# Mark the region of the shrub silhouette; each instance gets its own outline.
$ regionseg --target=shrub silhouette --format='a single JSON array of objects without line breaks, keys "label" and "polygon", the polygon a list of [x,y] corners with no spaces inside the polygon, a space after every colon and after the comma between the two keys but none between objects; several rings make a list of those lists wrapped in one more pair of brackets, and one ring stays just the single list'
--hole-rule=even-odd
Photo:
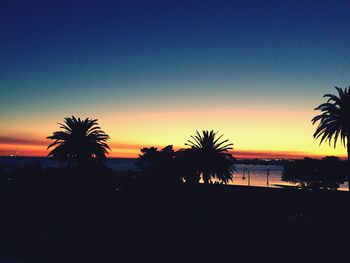
[{"label": "shrub silhouette", "polygon": [[286,163],[283,173],[282,180],[285,181],[295,183],[303,189],[317,190],[320,189],[329,189],[334,190],[339,188],[340,184],[344,183],[346,176],[346,164],[337,157],[325,157],[324,159],[320,160],[313,159],[309,158],[305,158],[302,160],[296,160],[292,162]]}]

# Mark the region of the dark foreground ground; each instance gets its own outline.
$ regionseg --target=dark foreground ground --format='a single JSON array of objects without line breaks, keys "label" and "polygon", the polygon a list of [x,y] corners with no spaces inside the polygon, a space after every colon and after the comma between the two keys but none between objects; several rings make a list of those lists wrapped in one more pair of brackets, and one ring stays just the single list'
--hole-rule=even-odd
[{"label": "dark foreground ground", "polygon": [[270,189],[215,185],[193,188],[183,185],[173,187],[137,185],[121,190],[104,187],[97,189],[64,190],[47,187],[2,189],[0,193],[1,210],[0,223],[0,262],[10,262],[3,259],[10,258],[20,262],[196,262],[204,261],[221,262],[350,262],[349,255],[350,234],[349,227],[350,211],[349,192],[306,192],[288,189]]}]

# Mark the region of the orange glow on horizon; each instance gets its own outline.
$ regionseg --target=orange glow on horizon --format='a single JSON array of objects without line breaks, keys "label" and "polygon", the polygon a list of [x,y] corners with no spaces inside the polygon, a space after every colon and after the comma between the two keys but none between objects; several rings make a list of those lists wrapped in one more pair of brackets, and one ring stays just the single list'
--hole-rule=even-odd
[{"label": "orange glow on horizon", "polygon": [[[230,152],[235,158],[242,159],[253,159],[257,158],[270,159],[297,159],[307,157],[316,158],[320,158],[326,155],[303,152],[283,151],[272,151],[250,150],[234,150]],[[50,151],[46,149],[47,145],[20,145],[20,146],[8,144],[0,144],[0,156],[7,156],[14,155],[18,152],[18,156],[37,157],[46,157]],[[112,151],[110,151],[107,157],[112,158],[137,158],[140,153],[140,149],[144,147],[152,147],[152,145],[132,145],[120,144],[121,147],[118,147],[118,144],[113,144]],[[153,147],[160,149],[164,148],[167,145],[160,146],[154,145]],[[178,150],[183,147],[176,147],[175,145],[174,150]],[[340,155],[341,158],[345,158],[345,155]]]},{"label": "orange glow on horizon", "polygon": [[[198,106],[194,108],[177,107],[149,108],[142,110],[134,109],[104,113],[89,116],[98,119],[101,127],[111,138],[108,143],[112,150],[108,157],[136,158],[143,147],[159,146],[161,148],[173,144],[175,149],[183,148],[185,143],[196,130],[214,130],[234,144],[233,155],[237,158],[287,158],[318,157],[330,155],[345,157],[347,152],[344,147],[338,144],[336,149],[325,144],[320,145],[312,136],[316,127],[312,125],[310,121],[315,114],[311,107],[303,108],[299,106],[292,108],[285,108],[280,105],[276,111],[276,106],[258,106],[235,107],[210,105],[210,107]],[[57,122],[61,122],[63,118],[52,119],[52,116],[33,126],[33,121],[27,119],[19,120],[10,123],[11,130],[0,129],[0,155],[7,156],[15,153],[19,147],[19,156],[46,156],[48,152],[47,147],[51,142],[45,138],[60,128]],[[86,114],[78,114],[74,116],[86,117]]]}]

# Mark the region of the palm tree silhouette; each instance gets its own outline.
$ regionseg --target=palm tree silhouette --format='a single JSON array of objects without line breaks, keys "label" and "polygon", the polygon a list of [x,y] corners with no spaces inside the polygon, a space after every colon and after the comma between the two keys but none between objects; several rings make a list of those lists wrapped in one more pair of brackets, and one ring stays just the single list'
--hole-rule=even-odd
[{"label": "palm tree silhouette", "polygon": [[78,167],[83,167],[88,165],[95,159],[101,162],[105,161],[106,155],[110,149],[106,142],[110,137],[98,126],[97,119],[86,118],[85,120],[78,119],[73,116],[64,118],[64,124],[59,123],[60,127],[64,131],[55,131],[52,136],[46,138],[55,141],[46,148],[56,147],[47,155],[59,160],[62,164],[66,162],[70,165],[74,164]]},{"label": "palm tree silhouette", "polygon": [[[315,110],[320,110],[322,113],[316,116],[312,119],[312,123],[314,124],[319,121],[318,127],[313,135],[315,139],[321,138],[320,143],[328,140],[330,145],[332,140],[334,141],[334,146],[335,148],[339,137],[340,137],[341,143],[347,148],[348,158],[348,162],[350,166],[350,143],[349,139],[350,127],[350,85],[349,88],[343,88],[335,87],[338,92],[338,96],[331,94],[327,94],[322,97],[328,98],[326,102],[318,106]],[[349,186],[350,191],[350,175],[348,178]]]},{"label": "palm tree silhouette", "polygon": [[202,177],[205,184],[208,184],[211,179],[217,179],[225,183],[232,179],[232,173],[236,170],[235,163],[235,159],[229,152],[230,149],[232,149],[232,143],[227,143],[228,139],[219,142],[223,135],[217,136],[217,132],[207,130],[203,131],[201,135],[197,130],[195,136],[191,136],[191,139],[184,145],[190,146],[190,149],[186,149],[187,153],[191,156],[192,164],[198,172],[202,174]]}]

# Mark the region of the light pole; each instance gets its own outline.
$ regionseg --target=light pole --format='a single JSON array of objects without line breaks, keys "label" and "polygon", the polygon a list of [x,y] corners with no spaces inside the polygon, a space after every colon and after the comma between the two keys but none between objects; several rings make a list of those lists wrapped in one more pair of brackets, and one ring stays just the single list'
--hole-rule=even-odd
[{"label": "light pole", "polygon": [[244,168],[243,173],[242,179],[245,180],[245,173],[249,174],[248,175],[248,186],[250,186],[250,170],[248,168]]}]

